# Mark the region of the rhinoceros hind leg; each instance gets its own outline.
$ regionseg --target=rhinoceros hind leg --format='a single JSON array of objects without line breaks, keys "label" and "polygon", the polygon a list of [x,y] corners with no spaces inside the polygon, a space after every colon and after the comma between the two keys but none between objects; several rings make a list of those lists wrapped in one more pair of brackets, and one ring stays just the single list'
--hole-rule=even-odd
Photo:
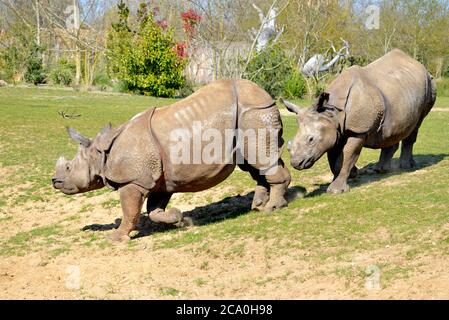
[{"label": "rhinoceros hind leg", "polygon": [[393,157],[399,146],[399,143],[396,144],[390,147],[381,149],[381,154],[378,162],[374,170],[378,173],[385,173],[391,170],[391,161]]},{"label": "rhinoceros hind leg", "polygon": [[265,177],[260,174],[259,170],[250,165],[246,163],[244,164],[239,164],[239,166],[242,171],[249,172],[252,178],[257,182],[251,208],[253,210],[259,211],[263,211],[266,204],[269,200],[270,197],[269,192],[270,187]]},{"label": "rhinoceros hind leg", "polygon": [[168,204],[173,193],[163,192],[153,192],[148,196],[147,205],[147,212],[150,213],[154,210],[159,208],[165,210],[165,209]]},{"label": "rhinoceros hind leg", "polygon": [[129,240],[129,233],[134,230],[140,216],[140,213],[147,191],[137,185],[129,184],[119,189],[120,195],[121,204],[123,213],[123,218],[121,223],[118,229],[113,232],[108,238],[113,241],[122,241]]},{"label": "rhinoceros hind leg", "polygon": [[177,226],[182,226],[183,216],[182,212],[176,208],[172,208],[165,210],[168,204],[173,193],[163,192],[155,192],[150,194],[147,201],[147,211],[149,215],[150,220],[157,223],[171,224]]},{"label": "rhinoceros hind leg", "polygon": [[402,141],[401,150],[400,161],[400,165],[401,169],[403,169],[408,170],[416,167],[416,164],[413,158],[413,146],[416,141],[417,136],[418,132],[418,128],[412,132],[412,134]]},{"label": "rhinoceros hind leg", "polygon": [[287,206],[287,202],[285,196],[287,189],[291,181],[291,176],[289,170],[285,166],[282,160],[283,159],[279,159],[276,167],[273,174],[268,174],[265,176],[267,181],[270,186],[270,198],[264,207],[264,211],[269,212]]},{"label": "rhinoceros hind leg", "polygon": [[149,217],[152,221],[156,223],[160,223],[169,224],[177,226],[182,226],[183,215],[181,211],[179,209],[175,208],[171,208],[167,210],[165,210],[161,208],[158,208],[150,212]]}]

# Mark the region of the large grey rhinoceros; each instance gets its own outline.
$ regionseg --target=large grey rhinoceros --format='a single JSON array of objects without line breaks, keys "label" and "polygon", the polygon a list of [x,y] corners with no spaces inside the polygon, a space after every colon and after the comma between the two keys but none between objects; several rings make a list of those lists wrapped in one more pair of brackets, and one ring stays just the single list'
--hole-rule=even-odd
[{"label": "large grey rhinoceros", "polygon": [[365,67],[354,66],[347,69],[331,83],[315,105],[307,109],[302,109],[290,102],[283,100],[289,111],[296,113],[299,129],[293,141],[289,143],[292,166],[299,170],[310,168],[323,154],[327,152],[330,168],[335,178],[326,191],[330,193],[339,193],[350,191],[346,180],[357,173],[356,162],[363,147],[381,149],[380,158],[375,171],[384,172],[390,170],[391,160],[402,140],[400,160],[401,168],[408,169],[415,166],[412,153],[413,145],[415,143],[420,125],[435,103],[436,97],[436,88],[434,80],[423,65],[396,48],[384,56]]},{"label": "large grey rhinoceros", "polygon": [[194,192],[211,188],[226,179],[233,171],[236,164],[243,170],[249,172],[253,179],[257,181],[252,207],[257,210],[270,211],[287,205],[284,194],[291,180],[290,174],[280,157],[283,143],[282,136],[282,124],[279,111],[269,94],[252,82],[245,80],[220,80],[203,87],[190,96],[171,105],[157,109],[151,108],[135,116],[130,120],[117,128],[105,127],[94,139],[88,139],[69,127],[69,135],[80,144],[79,151],[73,160],[67,161],[62,157],[57,161],[55,174],[52,180],[53,186],[68,195],[85,192],[106,186],[119,191],[123,215],[120,226],[111,237],[112,240],[126,240],[138,221],[144,200],[148,197],[147,206],[150,219],[160,223],[178,224],[182,219],[182,213],[174,208],[164,211],[172,194],[178,192]]}]

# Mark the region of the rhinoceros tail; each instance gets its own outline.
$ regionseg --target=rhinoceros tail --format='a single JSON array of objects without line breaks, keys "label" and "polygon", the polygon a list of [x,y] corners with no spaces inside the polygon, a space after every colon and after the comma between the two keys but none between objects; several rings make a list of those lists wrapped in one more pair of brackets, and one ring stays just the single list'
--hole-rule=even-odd
[{"label": "rhinoceros tail", "polygon": [[429,87],[430,91],[430,97],[429,101],[430,107],[429,105],[429,110],[432,108],[435,103],[437,96],[437,89],[436,82],[432,75],[429,74],[428,77],[428,81],[430,85]]}]

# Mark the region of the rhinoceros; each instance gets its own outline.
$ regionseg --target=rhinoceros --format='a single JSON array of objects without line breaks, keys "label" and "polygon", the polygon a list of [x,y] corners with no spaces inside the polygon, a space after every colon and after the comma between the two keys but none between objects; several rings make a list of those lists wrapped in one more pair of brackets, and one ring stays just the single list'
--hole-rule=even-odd
[{"label": "rhinoceros", "polygon": [[68,128],[69,136],[80,144],[78,153],[70,162],[61,157],[56,164],[56,172],[52,179],[53,186],[66,194],[82,193],[106,186],[119,191],[123,215],[119,228],[109,237],[113,240],[128,240],[138,221],[144,201],[148,197],[147,208],[151,220],[158,223],[179,224],[184,216],[177,208],[165,209],[173,193],[201,191],[213,187],[227,178],[237,165],[244,171],[248,172],[257,183],[252,204],[254,210],[269,211],[286,206],[285,193],[291,179],[290,174],[280,157],[283,144],[281,120],[279,110],[270,95],[251,81],[230,79],[215,81],[203,87],[190,96],[171,105],[159,108],[151,108],[135,116],[127,122],[115,128],[108,125],[93,139],[86,138],[72,128]]},{"label": "rhinoceros", "polygon": [[436,87],[433,78],[421,63],[413,59],[399,49],[395,49],[365,67],[353,66],[347,69],[334,80],[320,96],[316,104],[311,107],[303,109],[288,101],[282,100],[288,110],[296,114],[299,128],[294,140],[288,143],[292,166],[299,170],[310,168],[326,151],[330,168],[334,176],[333,182],[328,186],[327,193],[340,193],[349,191],[347,180],[357,174],[356,163],[363,147],[382,150],[375,170],[381,173],[391,169],[391,159],[402,141],[400,160],[400,168],[407,169],[415,167],[412,151],[421,123],[434,105],[436,98]]}]

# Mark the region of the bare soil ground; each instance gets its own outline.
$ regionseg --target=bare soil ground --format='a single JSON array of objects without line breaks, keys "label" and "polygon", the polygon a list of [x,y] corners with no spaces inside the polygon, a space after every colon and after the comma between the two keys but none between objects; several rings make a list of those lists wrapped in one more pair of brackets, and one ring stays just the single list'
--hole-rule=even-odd
[{"label": "bare soil ground", "polygon": [[[381,250],[354,253],[344,261],[329,261],[322,263],[306,259],[310,253],[306,250],[276,252],[275,240],[256,240],[252,238],[227,239],[223,241],[211,241],[205,248],[189,245],[178,248],[157,249],[157,241],[162,238],[150,235],[126,243],[107,245],[100,249],[96,246],[76,245],[56,256],[49,255],[50,243],[45,247],[36,243],[36,250],[29,250],[22,256],[2,257],[0,264],[0,299],[171,299],[235,299],[344,299],[355,298],[376,299],[381,298],[409,299],[449,299],[449,260],[436,256],[417,257],[410,266],[413,270],[403,277],[396,275],[386,288],[382,287],[383,276],[381,271],[379,286],[370,287],[365,283],[369,280],[370,274],[354,277],[336,273],[334,269],[366,271],[367,266],[401,262],[406,246],[385,247]],[[90,233],[104,238],[112,227],[102,231],[81,231],[83,227],[101,223],[105,226],[112,225],[120,215],[119,205],[108,208],[101,204],[118,199],[116,193],[107,193],[91,198],[80,197],[68,202],[66,197],[57,194],[46,205],[36,207],[34,203],[26,203],[3,212],[1,218],[14,217],[8,221],[3,221],[2,238],[6,239],[15,234],[54,223],[56,216],[61,216],[62,228],[69,233]],[[212,195],[220,195],[233,190],[216,188],[195,195],[188,205],[182,195],[175,197],[171,204],[186,210],[209,203]],[[381,228],[368,237],[390,237],[388,231]],[[62,219],[81,211],[77,219]],[[180,232],[195,232],[195,226]],[[171,237],[167,232],[163,239]],[[87,206],[89,212],[83,212]]]}]

